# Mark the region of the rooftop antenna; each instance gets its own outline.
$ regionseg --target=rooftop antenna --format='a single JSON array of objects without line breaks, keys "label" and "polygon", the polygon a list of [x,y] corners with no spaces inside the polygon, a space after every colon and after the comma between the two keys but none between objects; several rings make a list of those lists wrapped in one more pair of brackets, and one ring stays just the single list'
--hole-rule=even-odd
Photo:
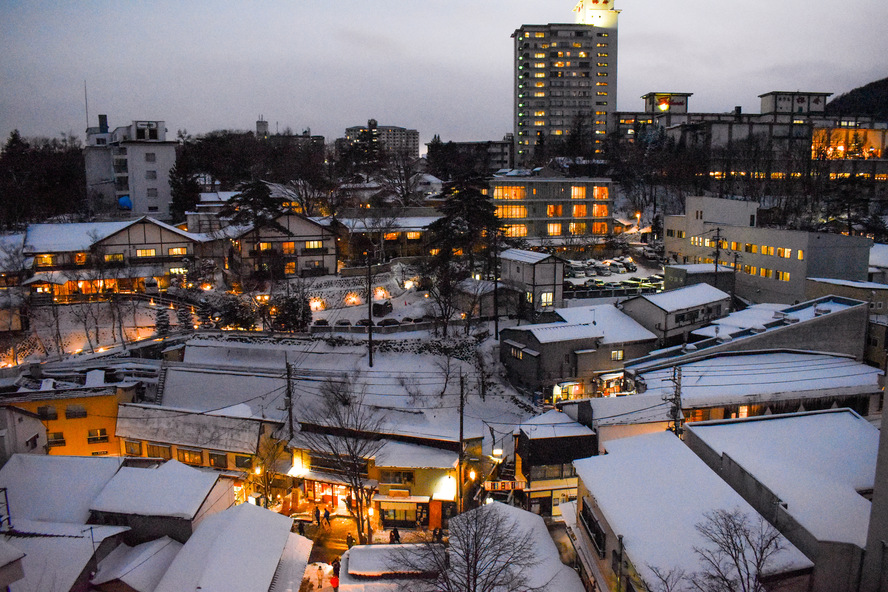
[{"label": "rooftop antenna", "polygon": [[84,81],[84,93],[85,109],[86,123],[87,129],[89,126],[88,103],[87,87],[87,83],[85,79]]}]

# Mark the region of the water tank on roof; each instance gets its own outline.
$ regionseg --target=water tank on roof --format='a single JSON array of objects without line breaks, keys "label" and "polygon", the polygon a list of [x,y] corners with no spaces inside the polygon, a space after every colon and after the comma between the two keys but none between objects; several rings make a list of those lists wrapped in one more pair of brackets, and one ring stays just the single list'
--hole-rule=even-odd
[{"label": "water tank on roof", "polygon": [[132,200],[128,195],[124,195],[118,198],[118,208],[124,210],[133,210]]}]

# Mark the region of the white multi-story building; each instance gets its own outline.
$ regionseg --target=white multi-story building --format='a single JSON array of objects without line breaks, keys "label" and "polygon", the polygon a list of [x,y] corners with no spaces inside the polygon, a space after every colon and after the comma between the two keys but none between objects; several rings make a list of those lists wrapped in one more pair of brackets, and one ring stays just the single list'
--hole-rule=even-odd
[{"label": "white multi-story building", "polygon": [[87,144],[84,151],[88,195],[98,211],[121,213],[127,216],[148,214],[161,218],[168,218],[171,196],[169,173],[176,161],[176,141],[166,141],[165,121],[134,121],[129,125],[109,131],[106,115],[99,115],[99,126],[87,128]]},{"label": "white multi-story building", "polygon": [[515,156],[518,163],[526,163],[532,158],[536,147],[545,143],[550,136],[555,139],[568,134],[580,124],[591,131],[596,152],[600,152],[605,136],[608,116],[616,110],[617,72],[617,27],[619,11],[613,7],[614,0],[580,0],[575,9],[577,22],[569,24],[523,25],[513,33],[515,64],[514,101],[514,136],[516,144]]},{"label": "white multi-story building", "polygon": [[379,150],[400,153],[412,158],[419,158],[419,134],[417,130],[394,126],[379,126],[375,119],[371,119],[366,126],[355,126],[347,128],[345,138],[351,144],[360,143],[369,141],[368,150],[373,151]]},{"label": "white multi-story building", "polygon": [[871,240],[864,237],[757,227],[758,203],[706,197],[687,197],[685,215],[667,216],[665,221],[666,235],[664,243],[667,258],[678,263],[716,263],[734,267],[736,275],[735,287],[737,295],[755,302],[795,303],[805,300],[805,280],[809,277],[864,281],[867,276]]}]

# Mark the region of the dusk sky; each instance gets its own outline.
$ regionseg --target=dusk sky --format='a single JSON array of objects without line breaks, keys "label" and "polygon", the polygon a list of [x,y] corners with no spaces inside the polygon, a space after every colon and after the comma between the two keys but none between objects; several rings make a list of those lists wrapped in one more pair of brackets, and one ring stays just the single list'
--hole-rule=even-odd
[{"label": "dusk sky", "polygon": [[[260,113],[270,124],[270,130],[289,128],[299,134],[306,128],[331,140],[344,135],[344,128],[375,118],[381,124],[418,129],[423,144],[437,133],[445,141],[500,139],[512,130],[512,34],[519,25],[574,22],[573,0],[449,0],[445,2],[322,0],[244,1],[0,0],[0,132],[5,140],[16,127],[25,137],[54,136],[70,131],[85,137],[84,80],[88,88],[90,125],[96,125],[98,113],[108,114],[111,128],[139,119],[165,120],[172,139],[182,127],[195,135],[218,129],[253,129]],[[691,92],[690,110],[726,112],[740,104],[745,112],[759,112],[759,95],[776,89],[841,93],[888,76],[888,4],[883,0],[780,0],[776,2],[617,0],[620,16],[618,79],[618,109],[642,109],[641,95],[649,91]]]}]

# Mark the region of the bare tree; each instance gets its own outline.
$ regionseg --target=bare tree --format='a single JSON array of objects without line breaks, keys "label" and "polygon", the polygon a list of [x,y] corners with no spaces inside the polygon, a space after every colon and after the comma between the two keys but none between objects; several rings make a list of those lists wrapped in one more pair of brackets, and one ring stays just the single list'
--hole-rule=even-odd
[{"label": "bare tree", "polygon": [[273,437],[264,436],[257,447],[257,451],[254,457],[254,470],[251,475],[254,483],[260,487],[266,498],[266,508],[270,501],[272,484],[277,474],[276,469],[278,462],[288,458],[287,444],[285,440],[279,440]]},{"label": "bare tree", "polygon": [[416,581],[416,590],[440,592],[509,592],[541,590],[545,585],[535,588],[529,584],[534,567],[538,564],[532,531],[509,518],[502,504],[491,504],[470,511],[450,519],[448,545],[437,543],[429,536],[426,541],[416,545],[405,545],[392,554],[392,568],[403,572],[434,573],[436,578]]},{"label": "bare tree", "polygon": [[694,526],[705,542],[704,546],[695,546],[694,550],[702,567],[700,571],[689,574],[678,568],[666,569],[662,567],[649,566],[659,581],[648,583],[650,589],[659,592],[764,592],[771,588],[765,586],[760,577],[768,568],[772,567],[777,555],[786,548],[785,541],[780,533],[760,516],[752,517],[738,508],[731,510],[720,509],[705,513],[705,520]]},{"label": "bare tree", "polygon": [[369,517],[365,515],[365,508],[369,508],[372,497],[379,485],[368,477],[368,461],[375,456],[384,443],[379,437],[382,420],[376,408],[364,404],[362,391],[356,390],[353,376],[343,375],[341,377],[328,379],[320,391],[323,398],[320,408],[308,413],[300,422],[302,430],[295,440],[295,444],[308,450],[312,458],[312,467],[319,467],[339,474],[350,487],[355,503],[352,509],[356,515],[359,538],[363,543],[369,540],[370,532]]}]

